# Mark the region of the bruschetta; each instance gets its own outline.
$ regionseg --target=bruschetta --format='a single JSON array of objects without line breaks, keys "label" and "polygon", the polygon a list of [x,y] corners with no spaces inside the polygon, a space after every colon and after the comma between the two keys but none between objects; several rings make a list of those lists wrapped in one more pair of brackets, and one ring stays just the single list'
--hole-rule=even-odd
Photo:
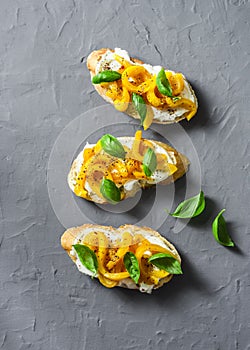
[{"label": "bruschetta", "polygon": [[133,117],[140,120],[145,130],[153,123],[168,124],[180,121],[184,119],[190,120],[196,113],[198,105],[197,99],[191,86],[182,73],[177,73],[159,66],[154,66],[146,64],[139,60],[130,57],[127,51],[118,48],[112,49],[103,48],[92,52],[87,59],[87,66],[90,72],[92,82],[97,92],[108,102],[114,105],[117,110],[124,112]]},{"label": "bruschetta", "polygon": [[142,131],[137,131],[134,137],[115,137],[109,134],[105,134],[96,144],[91,144],[87,143],[84,148],[73,162],[68,177],[68,183],[71,190],[78,196],[94,202],[102,204],[109,203],[116,204],[122,200],[134,196],[140,189],[152,186],[157,184],[166,185],[176,180],[185,174],[188,169],[189,162],[187,158],[170,146],[161,142],[142,138]]},{"label": "bruschetta", "polygon": [[125,225],[116,229],[112,227],[88,224],[77,227],[71,228],[65,231],[61,238],[61,244],[62,246],[76,265],[79,271],[92,277],[98,278],[101,284],[108,288],[112,288],[117,286],[132,289],[136,289],[142,292],[150,293],[164,284],[170,281],[174,274],[182,274],[181,265],[181,259],[175,247],[166,239],[157,232],[150,228],[131,225]]}]

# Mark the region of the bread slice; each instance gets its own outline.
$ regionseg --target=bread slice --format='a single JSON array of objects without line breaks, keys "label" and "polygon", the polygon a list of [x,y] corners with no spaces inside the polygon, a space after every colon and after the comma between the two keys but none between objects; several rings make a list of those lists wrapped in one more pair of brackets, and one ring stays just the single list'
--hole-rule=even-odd
[{"label": "bread slice", "polygon": [[[177,168],[176,172],[162,181],[156,184],[165,185],[172,183],[181,177],[187,172],[189,164],[190,163],[187,157],[180,153],[172,147],[164,143],[158,141],[152,140],[148,140],[151,142],[163,148],[167,152],[173,163]],[[73,162],[70,171],[68,175],[68,184],[71,190],[75,193],[75,188],[79,174],[81,168],[84,163],[84,156],[82,151]],[[133,191],[127,193],[124,199],[134,196],[141,186],[143,188],[152,187],[153,185],[144,181],[143,183],[139,183],[139,187]],[[94,196],[94,198],[88,195],[84,198],[97,203],[103,204],[107,203],[106,199]]]},{"label": "bread slice", "polygon": [[[102,58],[108,51],[115,52],[115,50],[106,48],[102,48],[91,53],[90,54],[87,59],[87,67],[90,71],[91,79],[99,72],[96,71],[98,63]],[[153,115],[153,123],[162,124],[172,124],[176,122],[179,122],[184,119],[188,116],[189,112],[183,111],[182,115],[178,115],[170,120],[159,120],[157,116],[157,110],[156,108],[152,111]],[[99,84],[94,84],[94,86],[99,95],[107,102],[113,105],[113,101],[110,97],[106,96],[107,89]],[[193,99],[193,101],[198,109],[198,101],[196,96],[191,86],[186,79],[183,74],[184,81],[186,84],[188,90]],[[133,107],[132,103],[130,103],[125,113],[136,119],[140,119],[140,117]],[[145,64],[141,60],[134,58],[130,57],[130,60],[135,64],[140,65]],[[168,108],[161,110],[162,113],[170,111],[174,114],[172,109]],[[178,110],[178,107],[175,108]]]},{"label": "bread slice", "polygon": [[[149,241],[151,240],[153,244],[163,245],[169,253],[173,256],[181,263],[181,259],[175,247],[168,240],[152,229],[147,227],[140,227],[133,225],[123,225],[116,229],[111,226],[105,226],[89,224],[85,224],[79,227],[74,227],[69,229],[65,231],[61,238],[61,242],[62,248],[66,251],[73,262],[77,263],[77,256],[72,246],[77,243],[81,244],[88,233],[93,231],[96,232],[100,231],[104,233],[106,237],[122,237],[123,232],[129,232],[133,236],[138,234],[144,237]],[[152,289],[158,289],[166,283],[170,281],[173,275],[169,274],[167,276],[159,280],[159,282],[155,285],[146,285],[143,283],[135,284],[130,277],[120,281],[117,286],[130,289],[137,289],[143,292],[151,293]]]}]

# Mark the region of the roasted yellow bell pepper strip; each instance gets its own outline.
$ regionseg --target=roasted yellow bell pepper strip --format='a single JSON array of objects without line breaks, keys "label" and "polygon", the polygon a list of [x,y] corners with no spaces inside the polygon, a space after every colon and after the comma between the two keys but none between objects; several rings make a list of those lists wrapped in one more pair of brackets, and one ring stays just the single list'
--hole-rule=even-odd
[{"label": "roasted yellow bell pepper strip", "polygon": [[124,58],[116,54],[114,55],[114,59],[120,63],[122,67],[126,69],[127,68],[131,66],[133,64],[131,63]]},{"label": "roasted yellow bell pepper strip", "polygon": [[125,278],[129,277],[129,273],[125,272],[111,273],[106,270],[105,265],[107,255],[108,251],[108,241],[106,237],[103,232],[98,232],[98,250],[96,256],[97,254],[98,266],[98,272],[104,277],[111,280],[115,281],[119,281]]},{"label": "roasted yellow bell pepper strip", "polygon": [[158,97],[156,94],[156,85],[153,85],[146,94],[146,97],[149,103],[154,107],[160,107],[167,103],[165,97]]},{"label": "roasted yellow bell pepper strip", "polygon": [[[122,85],[130,92],[135,92],[139,94],[141,94],[147,91],[150,87],[152,83],[152,77],[151,75],[144,67],[140,66],[129,66],[122,74],[122,78],[121,76],[122,81]],[[147,80],[151,80],[150,81],[146,83]]]},{"label": "roasted yellow bell pepper strip", "polygon": [[130,95],[128,91],[124,86],[122,89],[122,95],[118,94],[115,100],[114,101],[114,107],[118,110],[122,112],[127,110],[129,102],[130,102]]},{"label": "roasted yellow bell pepper strip", "polygon": [[142,138],[142,131],[141,130],[137,130],[135,134],[135,139],[137,140],[141,140]]},{"label": "roasted yellow bell pepper strip", "polygon": [[88,191],[83,188],[83,187],[84,186],[79,183],[77,183],[74,188],[74,193],[78,196],[83,198],[90,199],[89,194],[88,196]]},{"label": "roasted yellow bell pepper strip", "polygon": [[123,235],[123,238],[120,244],[120,248],[117,250],[116,255],[116,259],[107,263],[107,268],[110,270],[120,261],[129,250],[130,245],[132,244],[132,237],[130,233],[129,232],[125,232]]},{"label": "roasted yellow bell pepper strip", "polygon": [[184,87],[184,82],[183,75],[180,73],[173,73],[169,71],[166,71],[165,73],[167,78],[168,78],[170,84],[172,89],[173,95],[176,96],[180,94],[183,91]]},{"label": "roasted yellow bell pepper strip", "polygon": [[196,114],[197,110],[197,108],[196,108],[191,111],[189,113],[186,117],[186,118],[188,121]]},{"label": "roasted yellow bell pepper strip", "polygon": [[169,107],[174,108],[181,107],[186,109],[190,112],[189,113],[186,117],[187,120],[189,120],[196,114],[197,108],[195,104],[192,101],[185,98],[182,98],[176,101],[172,101],[174,100],[166,96],[166,102]]},{"label": "roasted yellow bell pepper strip", "polygon": [[124,272],[120,272],[114,273],[106,272],[102,275],[105,275],[103,276],[114,281],[120,281],[124,279],[129,277],[130,276],[128,272],[126,271]]},{"label": "roasted yellow bell pepper strip", "polygon": [[115,81],[116,82],[106,83],[110,85],[107,86],[106,96],[110,98],[114,101],[117,98],[119,90],[118,85],[119,84]]},{"label": "roasted yellow bell pepper strip", "polygon": [[101,141],[99,140],[94,147],[94,152],[95,154],[99,152],[102,148],[101,143]]},{"label": "roasted yellow bell pepper strip", "polygon": [[84,151],[83,155],[84,161],[85,162],[93,156],[95,152],[95,151],[93,147],[91,148],[85,148]]},{"label": "roasted yellow bell pepper strip", "polygon": [[140,271],[140,280],[144,282],[144,283],[158,285],[160,278],[164,278],[166,276],[161,277],[157,277],[151,273],[153,268],[151,264],[150,266],[148,262],[147,263],[147,258],[143,258],[139,261]]},{"label": "roasted yellow bell pepper strip", "polygon": [[107,238],[103,232],[99,231],[97,234],[98,240],[98,249],[97,254],[98,266],[104,266],[106,258],[108,245],[108,241]]},{"label": "roasted yellow bell pepper strip", "polygon": [[98,274],[98,278],[101,284],[108,288],[112,288],[116,286],[117,286],[118,282],[118,281],[111,280],[105,277],[100,273]]}]

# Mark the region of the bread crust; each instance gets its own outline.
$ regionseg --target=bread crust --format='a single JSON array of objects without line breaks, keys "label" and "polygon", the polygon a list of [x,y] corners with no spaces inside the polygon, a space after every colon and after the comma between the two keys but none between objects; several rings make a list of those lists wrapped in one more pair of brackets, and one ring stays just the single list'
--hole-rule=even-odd
[{"label": "bread crust", "polygon": [[[150,235],[160,238],[168,247],[169,249],[179,262],[181,263],[181,259],[179,254],[173,244],[169,242],[166,238],[161,235],[156,231],[148,227],[140,227],[133,225],[126,224],[121,226],[117,229],[116,229],[111,226],[106,226],[91,224],[85,224],[78,227],[73,227],[66,230],[61,237],[61,246],[67,253],[74,263],[76,261],[75,257],[70,253],[73,245],[78,236],[88,229],[92,229],[96,231],[100,230],[104,230],[106,232],[117,232],[119,235],[128,230],[132,231],[134,233],[141,233],[143,236],[143,231],[150,233]],[[159,288],[172,279],[173,275],[171,274],[160,280],[158,285],[152,289],[157,289]],[[126,282],[119,285],[121,287],[130,289],[129,285]],[[137,290],[138,288],[132,288]]]},{"label": "bread crust", "polygon": [[[101,60],[102,56],[108,51],[114,52],[114,50],[106,48],[101,48],[101,49],[91,52],[87,59],[87,68],[90,70],[91,80],[96,73],[96,71],[95,73],[97,63]],[[93,84],[95,89],[102,98],[107,102],[113,105],[113,100],[110,98],[106,96],[106,89],[100,86],[102,85],[98,84]],[[166,125],[167,124],[172,124],[180,121],[186,118],[189,113],[190,112],[185,112],[182,116],[178,117],[173,120],[165,121],[161,121],[153,119],[153,123]],[[187,82],[190,88],[190,90],[194,98],[195,102],[198,108],[198,101],[194,92],[189,82]],[[143,64],[144,64],[144,62],[138,59],[134,58],[130,58],[134,63]],[[126,115],[127,114],[135,119],[140,119],[139,116],[134,115],[126,111]]]}]

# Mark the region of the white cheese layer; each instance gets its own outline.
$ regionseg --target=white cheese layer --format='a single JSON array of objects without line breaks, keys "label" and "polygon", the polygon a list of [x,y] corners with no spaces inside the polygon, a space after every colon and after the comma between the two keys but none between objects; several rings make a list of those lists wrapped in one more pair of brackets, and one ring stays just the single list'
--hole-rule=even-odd
[{"label": "white cheese layer", "polygon": [[[121,65],[118,61],[115,60],[115,55],[122,57],[127,61],[131,63],[131,65],[136,65],[143,66],[149,73],[153,75],[157,75],[162,68],[161,66],[153,66],[149,64],[141,64],[132,62],[127,51],[119,48],[115,48],[114,52],[107,50],[105,54],[103,54],[100,60],[97,64],[95,74],[97,74],[104,70],[110,69],[117,71],[120,69]],[[180,117],[189,111],[181,107],[178,107],[173,109],[163,110],[153,107],[152,107],[154,114],[154,120],[164,122],[171,121],[175,121],[175,119]],[[196,104],[196,99],[193,92],[184,75],[182,73],[184,80],[184,88],[180,96],[189,100],[190,100]],[[140,118],[136,111],[130,109],[129,110],[129,114],[133,114],[135,117]],[[169,70],[171,73],[176,73],[170,70]]]}]

